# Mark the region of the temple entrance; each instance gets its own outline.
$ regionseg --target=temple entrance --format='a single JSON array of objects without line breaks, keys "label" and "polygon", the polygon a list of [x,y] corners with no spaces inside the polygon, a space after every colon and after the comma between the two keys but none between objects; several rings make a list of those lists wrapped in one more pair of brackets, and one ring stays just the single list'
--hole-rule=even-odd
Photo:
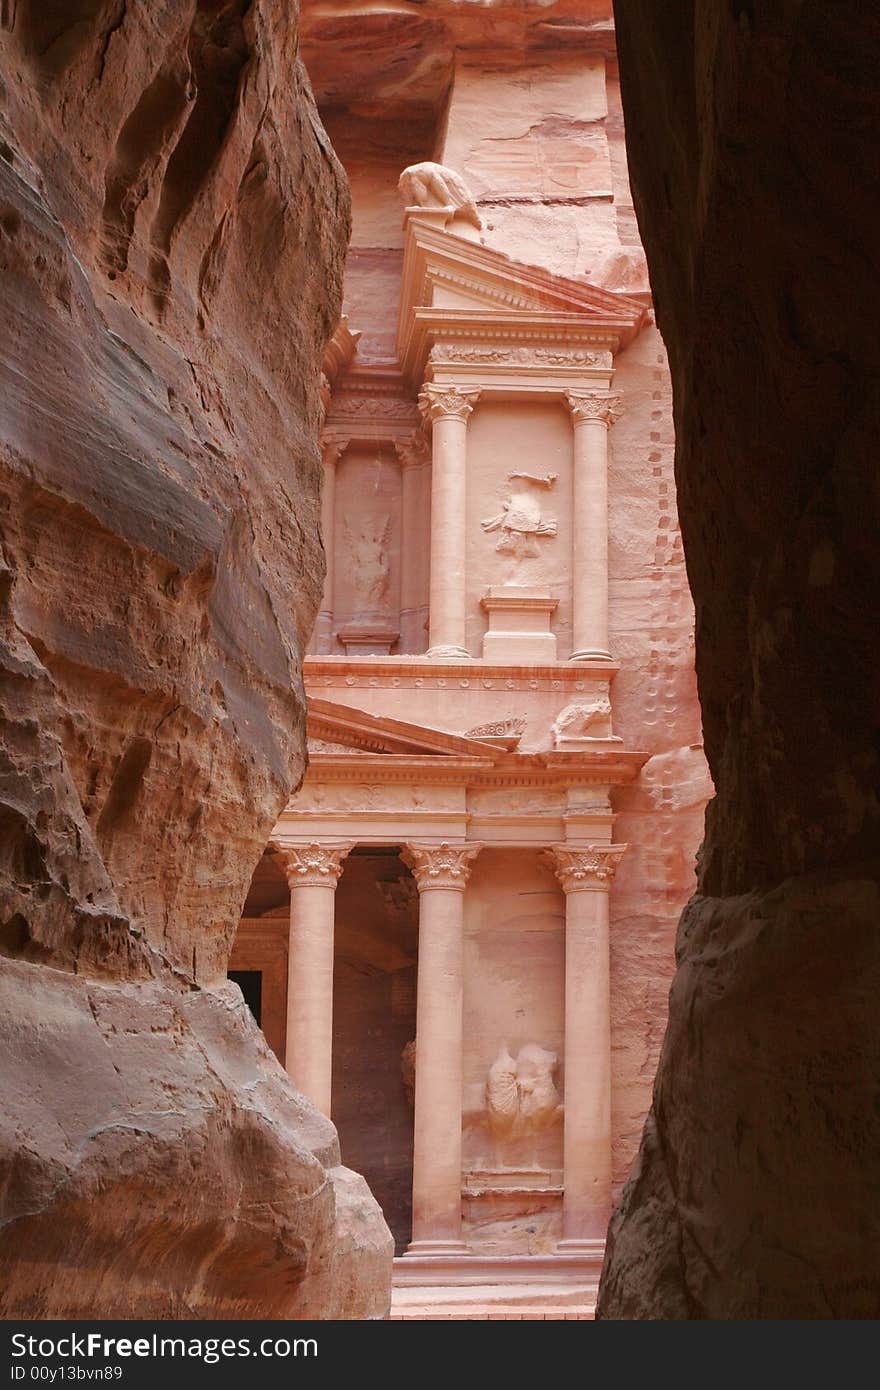
[{"label": "temple entrance", "polygon": [[381,1206],[395,1240],[396,1253],[401,1255],[411,1239],[412,1209],[414,1054],[419,905],[415,881],[396,847],[364,846],[355,848],[346,859],[336,892],[333,1029],[332,1116],[338,1130],[343,1163],[363,1175]]}]

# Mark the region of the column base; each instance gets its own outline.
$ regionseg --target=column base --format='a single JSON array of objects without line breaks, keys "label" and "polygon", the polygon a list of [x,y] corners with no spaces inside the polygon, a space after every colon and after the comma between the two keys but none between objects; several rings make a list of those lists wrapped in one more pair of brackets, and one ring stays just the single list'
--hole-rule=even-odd
[{"label": "column base", "polygon": [[471,1254],[471,1249],[464,1242],[453,1240],[414,1240],[409,1245],[404,1253],[403,1258],[412,1257],[441,1256],[458,1256]]},{"label": "column base", "polygon": [[606,1243],[604,1238],[562,1238],[555,1246],[554,1253],[561,1255],[572,1255],[593,1258],[601,1262],[604,1257]]},{"label": "column base", "polygon": [[439,645],[430,647],[425,654],[428,658],[438,659],[462,659],[471,660],[471,654],[462,647],[451,645]]},{"label": "column base", "polygon": [[604,661],[611,662],[613,659],[609,651],[593,649],[582,649],[572,653],[568,660],[572,662],[591,662]]}]

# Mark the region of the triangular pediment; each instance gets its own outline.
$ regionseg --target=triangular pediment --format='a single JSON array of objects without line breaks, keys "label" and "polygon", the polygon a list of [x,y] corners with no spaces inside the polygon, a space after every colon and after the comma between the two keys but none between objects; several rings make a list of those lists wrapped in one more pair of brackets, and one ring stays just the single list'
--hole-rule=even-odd
[{"label": "triangular pediment", "polygon": [[311,756],[351,756],[359,753],[418,756],[494,758],[495,750],[491,744],[449,732],[377,715],[341,703],[309,698],[307,708],[307,732]]},{"label": "triangular pediment", "polygon": [[592,285],[584,279],[573,279],[557,275],[546,269],[518,262],[500,251],[442,230],[415,227],[412,248],[417,268],[414,306],[436,305],[444,291],[452,297],[460,295],[462,306],[475,305],[489,309],[515,309],[547,312],[586,314],[597,324],[604,323],[616,330],[630,321],[633,325],[643,316],[643,305],[627,296]]},{"label": "triangular pediment", "polygon": [[613,353],[632,339],[646,320],[646,307],[638,298],[607,290],[581,279],[565,278],[541,267],[522,264],[498,250],[414,218],[408,221],[397,350],[405,375],[421,382],[430,345],[451,333],[458,341],[472,333],[477,337],[499,331],[507,338],[551,345],[555,343],[587,345]]}]

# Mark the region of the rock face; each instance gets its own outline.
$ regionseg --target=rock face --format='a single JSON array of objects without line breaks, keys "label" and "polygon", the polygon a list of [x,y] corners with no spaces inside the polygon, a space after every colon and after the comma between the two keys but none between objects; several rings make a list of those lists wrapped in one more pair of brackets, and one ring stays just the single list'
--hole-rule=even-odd
[{"label": "rock face", "polygon": [[380,1316],[387,1304],[391,1240],[365,1186],[340,1169],[335,1130],[294,1094],[224,975],[228,950],[255,862],[305,762],[300,657],[318,604],[324,567],[318,535],[317,383],[321,351],[338,315],[349,195],[297,61],[296,8],[287,0],[73,0],[12,0],[0,17],[0,193],[2,561],[0,936],[5,1073],[0,1139],[3,1314],[8,1317],[267,1316]]},{"label": "rock face", "polygon": [[647,0],[621,0],[615,5],[632,183],[674,382],[680,514],[697,618],[697,665],[707,754],[718,792],[709,812],[697,892],[680,926],[668,1029],[639,1158],[612,1223],[598,1310],[603,1317],[876,1317],[880,1311],[880,1178],[878,885],[878,581],[876,448],[878,403],[876,236],[876,189],[852,174],[869,166],[878,139],[876,89],[880,34],[876,17],[862,4],[775,6],[764,3],[657,5]]}]

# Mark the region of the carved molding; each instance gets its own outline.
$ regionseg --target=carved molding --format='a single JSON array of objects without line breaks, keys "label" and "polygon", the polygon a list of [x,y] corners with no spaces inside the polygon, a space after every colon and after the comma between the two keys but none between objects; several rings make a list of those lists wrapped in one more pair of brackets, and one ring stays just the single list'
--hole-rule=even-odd
[{"label": "carved molding", "polygon": [[286,876],[291,889],[302,886],[326,886],[334,888],[342,872],[343,861],[354,846],[353,842],[339,846],[327,846],[316,843],[300,846],[283,845],[282,850],[284,856]]},{"label": "carved molding", "polygon": [[598,421],[609,427],[619,419],[622,413],[621,395],[604,392],[584,392],[566,391],[564,395],[576,425],[586,421]]},{"label": "carved molding", "polygon": [[438,845],[407,844],[402,854],[403,860],[413,872],[419,891],[437,888],[451,889],[463,891],[468,880],[471,864],[482,848],[481,844],[451,845],[445,841]]},{"label": "carved molding", "polygon": [[521,737],[525,730],[525,720],[521,718],[510,718],[503,720],[484,724],[466,731],[466,737],[479,739],[492,738],[501,738],[508,739]]},{"label": "carved molding", "polygon": [[609,891],[627,845],[593,845],[575,847],[566,845],[555,845],[550,847],[545,856],[551,864],[565,893],[582,890]]},{"label": "carved molding", "polygon": [[442,418],[454,418],[466,423],[481,393],[478,388],[463,388],[451,385],[426,384],[418,397],[418,403],[424,420],[432,422]]},{"label": "carved molding", "polygon": [[612,356],[608,351],[593,351],[574,349],[565,350],[542,347],[517,346],[495,347],[487,345],[458,345],[445,343],[434,346],[430,354],[430,360],[435,363],[495,364],[606,368],[611,366]]},{"label": "carved molding", "polygon": [[333,397],[333,414],[342,418],[359,417],[367,417],[371,419],[411,419],[415,410],[412,401],[387,396],[375,395],[356,395],[350,392],[340,392]]}]

